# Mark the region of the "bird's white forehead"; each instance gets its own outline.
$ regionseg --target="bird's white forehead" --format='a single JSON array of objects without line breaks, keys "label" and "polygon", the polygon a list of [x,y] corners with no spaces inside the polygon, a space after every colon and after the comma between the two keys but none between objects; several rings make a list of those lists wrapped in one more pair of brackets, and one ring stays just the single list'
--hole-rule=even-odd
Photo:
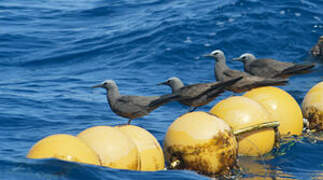
[{"label": "bird's white forehead", "polygon": [[171,77],[167,80],[170,81],[178,81],[180,79],[176,77]]},{"label": "bird's white forehead", "polygon": [[253,55],[249,53],[245,53],[243,54],[239,57],[251,56]]},{"label": "bird's white forehead", "polygon": [[107,80],[103,81],[103,84],[114,84],[116,83],[112,80]]},{"label": "bird's white forehead", "polygon": [[223,54],[223,51],[222,51],[218,49],[213,51],[212,50],[211,54],[215,54],[218,53]]},{"label": "bird's white forehead", "polygon": [[249,53],[245,53],[240,56],[241,57],[255,57],[253,54]]}]

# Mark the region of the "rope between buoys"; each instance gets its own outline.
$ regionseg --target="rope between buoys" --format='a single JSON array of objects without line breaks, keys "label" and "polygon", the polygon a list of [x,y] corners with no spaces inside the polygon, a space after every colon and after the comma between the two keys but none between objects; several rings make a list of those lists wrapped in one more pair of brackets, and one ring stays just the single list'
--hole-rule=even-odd
[{"label": "rope between buoys", "polygon": [[[280,124],[278,121],[274,121],[272,122],[268,122],[255,125],[250,126],[245,128],[239,129],[234,131],[233,134],[236,136],[238,136],[242,134],[250,132],[261,129],[268,128],[273,128],[275,132],[275,146],[278,146],[280,140],[280,136],[279,133],[278,128]],[[265,179],[268,175],[268,173],[267,171],[264,157],[261,155],[260,155],[264,168],[265,172],[264,177]],[[250,141],[248,142],[252,143],[257,150],[260,151],[259,148],[252,142]]]},{"label": "rope between buoys", "polygon": [[281,124],[277,121],[272,121],[274,122],[268,122],[255,125],[252,125],[248,127],[239,129],[234,131],[233,134],[236,136],[249,132],[265,128],[274,128],[279,126]]}]

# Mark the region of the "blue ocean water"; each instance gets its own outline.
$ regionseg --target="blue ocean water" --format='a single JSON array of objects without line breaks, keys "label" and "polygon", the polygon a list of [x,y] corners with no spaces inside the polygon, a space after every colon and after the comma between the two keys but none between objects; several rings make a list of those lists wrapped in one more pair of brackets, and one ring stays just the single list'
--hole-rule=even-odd
[{"label": "blue ocean water", "polygon": [[[230,67],[242,70],[242,64],[230,62],[230,59],[246,52],[253,52],[256,56],[276,58],[283,61],[302,63],[308,62],[317,63],[315,71],[309,74],[291,77],[289,84],[280,88],[287,91],[300,103],[308,90],[315,84],[323,80],[323,63],[308,56],[309,49],[316,43],[319,36],[323,34],[323,0],[274,0],[270,1],[252,0],[207,1],[203,0],[188,1],[154,0],[139,1],[127,0],[106,1],[100,0],[87,1],[83,0],[74,1],[70,0],[33,0],[27,1],[11,0],[0,2],[0,170],[0,179],[161,179],[202,179],[207,178],[190,171],[172,171],[142,172],[119,170],[54,160],[30,160],[25,157],[32,145],[45,136],[62,133],[75,135],[89,127],[99,125],[114,125],[124,123],[128,120],[114,114],[107,105],[104,90],[92,89],[91,86],[108,79],[114,79],[119,86],[119,90],[124,94],[157,95],[171,92],[168,87],[161,87],[156,84],[172,76],[178,76],[187,84],[214,81],[213,62],[201,56],[215,49],[221,49],[225,52]],[[271,155],[264,160],[245,158],[239,158],[243,170],[239,176],[243,179],[259,179],[266,176],[270,179],[323,179],[323,143],[309,138],[301,138],[285,144],[279,152]],[[178,116],[186,112],[187,108],[173,102],[153,111],[150,115],[134,120],[133,124],[146,128],[162,143],[168,127]],[[208,105],[199,109],[207,112],[216,103],[233,94],[228,91]]]}]

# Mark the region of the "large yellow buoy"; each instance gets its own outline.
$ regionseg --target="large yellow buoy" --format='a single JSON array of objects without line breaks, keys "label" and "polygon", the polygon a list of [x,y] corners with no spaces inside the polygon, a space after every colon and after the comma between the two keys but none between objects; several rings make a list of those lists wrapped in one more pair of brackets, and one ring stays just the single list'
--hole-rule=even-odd
[{"label": "large yellow buoy", "polygon": [[152,171],[161,170],[165,168],[165,162],[163,152],[160,145],[154,136],[146,130],[137,126],[129,125],[124,125],[115,127],[118,129],[128,136],[136,145],[139,153],[140,159],[140,170],[145,171]]},{"label": "large yellow buoy", "polygon": [[247,97],[256,101],[265,107],[268,112],[271,113],[273,120],[280,122],[278,129],[281,135],[283,136],[298,135],[302,135],[303,125],[303,117],[301,109],[295,99],[289,94],[283,90],[276,87],[266,86],[268,87],[262,87],[253,89],[244,94],[243,96]]},{"label": "large yellow buoy", "polygon": [[310,89],[307,93],[302,103],[302,109],[304,117],[309,120],[309,128],[313,130],[319,131],[323,131],[323,82],[320,82]]},{"label": "large yellow buoy", "polygon": [[90,147],[78,138],[70,135],[62,134],[55,134],[57,135],[52,135],[45,138],[37,142],[30,150],[26,158],[36,159],[49,158],[54,158],[68,161],[72,161],[77,162],[89,164],[100,165],[99,157]]},{"label": "large yellow buoy", "polygon": [[[213,107],[210,111],[213,114],[226,121],[233,129],[235,131],[251,126],[273,121],[272,120],[268,111],[261,105],[255,101],[246,97],[240,96],[234,96],[221,101]],[[269,152],[273,149],[275,142],[275,133],[273,128],[267,128],[245,133],[239,136],[238,140],[239,144],[239,154],[245,155],[256,156],[264,154]]]},{"label": "large yellow buoy", "polygon": [[109,126],[97,126],[86,129],[77,135],[77,136],[91,147],[99,156],[102,165],[107,167],[123,169],[139,170],[140,165],[139,156],[136,146],[132,140],[123,133],[117,129]]},{"label": "large yellow buoy", "polygon": [[235,165],[237,153],[237,143],[235,137],[232,133],[232,131],[228,124],[215,116],[205,112],[191,112],[183,115],[176,119],[169,127],[164,142],[164,151],[166,160],[171,168],[182,169],[189,169],[205,175],[212,176],[220,174],[227,174],[231,168]]}]

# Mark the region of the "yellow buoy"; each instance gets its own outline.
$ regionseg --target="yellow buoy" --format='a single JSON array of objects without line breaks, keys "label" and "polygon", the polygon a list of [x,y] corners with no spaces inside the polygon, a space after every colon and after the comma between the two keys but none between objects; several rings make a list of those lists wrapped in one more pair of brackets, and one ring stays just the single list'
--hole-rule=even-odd
[{"label": "yellow buoy", "polygon": [[301,109],[295,99],[289,94],[283,90],[276,87],[266,86],[268,87],[262,87],[253,89],[244,94],[243,96],[247,97],[256,101],[265,107],[266,109],[271,115],[274,121],[280,122],[280,126],[277,128],[282,136],[297,135],[301,135],[303,128],[303,117]]},{"label": "yellow buoy", "polygon": [[68,161],[72,161],[77,162],[89,164],[100,165],[99,157],[97,155],[90,147],[78,138],[70,135],[62,134],[55,134],[57,135],[52,135],[45,138],[37,142],[30,150],[26,158],[36,159],[49,158],[54,158]]},{"label": "yellow buoy", "polygon": [[87,129],[83,131],[79,134],[77,136],[91,147],[99,156],[102,165],[113,168],[125,169],[138,170],[140,166],[139,165],[139,157],[138,153],[137,148],[133,141],[120,131],[115,128],[107,126],[96,126]]},{"label": "yellow buoy", "polygon": [[[232,127],[234,131],[248,127],[272,121],[270,115],[264,107],[255,101],[246,97],[240,96],[234,96],[221,101],[213,107],[210,111],[213,114],[226,121]],[[273,148],[275,141],[275,133],[273,128],[267,128],[245,133],[239,136],[238,140],[239,144],[239,148],[238,152],[243,155],[258,156],[270,152]]]},{"label": "yellow buoy", "polygon": [[309,128],[318,131],[322,131],[323,129],[323,82],[320,82],[310,89],[307,93],[302,103],[302,109],[304,117],[309,120]]},{"label": "yellow buoy", "polygon": [[163,152],[160,145],[154,136],[151,134],[146,130],[137,126],[129,125],[124,125],[122,126],[116,126],[117,130],[118,129],[128,136],[136,145],[139,152],[140,158],[140,166],[141,166],[140,170],[145,171],[152,171],[161,170],[165,168],[165,164]]},{"label": "yellow buoy", "polygon": [[231,129],[227,123],[213,115],[205,112],[191,112],[183,115],[176,119],[169,127],[164,142],[164,151],[166,160],[171,168],[182,169],[188,169],[197,171],[197,172],[205,175],[212,176],[219,174],[227,174],[231,168],[235,165],[237,153],[237,143]]}]

